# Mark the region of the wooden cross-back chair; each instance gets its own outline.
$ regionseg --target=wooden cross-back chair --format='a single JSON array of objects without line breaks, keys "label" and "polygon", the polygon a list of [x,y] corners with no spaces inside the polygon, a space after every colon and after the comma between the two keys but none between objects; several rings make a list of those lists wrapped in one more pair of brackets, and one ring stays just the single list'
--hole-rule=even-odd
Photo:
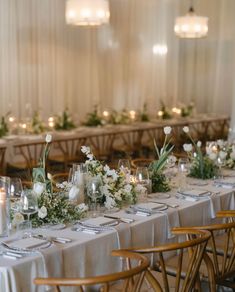
[{"label": "wooden cross-back chair", "polygon": [[[208,240],[210,237],[209,231],[193,230],[189,228],[182,228],[179,230],[175,227],[171,232],[176,235],[185,236],[185,240],[177,243],[171,243],[159,246],[144,248],[138,248],[134,249],[135,252],[143,254],[154,254],[155,258],[153,265],[146,274],[147,285],[151,287],[155,291],[170,292],[168,291],[185,292],[193,291],[194,287],[197,287],[200,292],[200,280],[198,276],[198,273]],[[169,252],[177,253],[177,269],[168,268],[167,263],[167,259],[169,256]],[[182,269],[185,267],[185,256],[187,263],[186,269]]]},{"label": "wooden cross-back chair", "polygon": [[6,147],[0,147],[0,174],[3,174],[1,175],[5,174],[5,159]]},{"label": "wooden cross-back chair", "polygon": [[97,159],[106,161],[110,160],[112,156],[113,146],[114,141],[116,134],[114,133],[102,133],[104,134],[94,135],[87,137],[87,141],[86,146],[89,146]]},{"label": "wooden cross-back chair", "polygon": [[154,160],[153,159],[147,158],[135,158],[137,159],[132,159],[131,162],[131,166],[133,169],[137,169],[137,167],[149,167],[150,163]]},{"label": "wooden cross-back chair", "polygon": [[11,163],[8,163],[7,166],[9,172],[15,172],[17,173],[23,171],[25,172],[27,177],[31,177],[31,172],[33,168],[38,166],[44,150],[45,144],[46,143],[41,141],[39,142],[34,142],[25,144],[15,145],[13,147],[13,152],[15,161]]},{"label": "wooden cross-back chair", "polygon": [[[139,254],[133,253],[126,251],[118,250],[112,252],[112,255],[120,257],[126,260],[126,269],[120,272],[104,275],[85,278],[37,278],[33,281],[37,285],[55,286],[56,291],[61,291],[59,287],[66,286],[74,286],[79,287],[79,291],[81,292],[85,291],[86,287],[92,286],[100,284],[101,286],[99,291],[105,292],[112,291],[113,284],[118,281],[122,281],[118,285],[119,291],[128,292],[136,292],[140,291],[145,273],[149,265],[149,260],[144,256]],[[98,291],[97,287],[95,291]]]},{"label": "wooden cross-back chair", "polygon": [[[201,271],[202,276],[208,280],[210,284],[211,291],[215,291],[215,286],[218,285],[228,287],[235,289],[235,282],[232,280],[235,276],[235,222],[230,223],[212,224],[213,225],[192,227],[192,229],[202,230],[206,230],[210,233],[211,237],[206,248],[207,253],[211,261],[205,261],[206,266],[202,266]],[[223,213],[219,213],[218,216],[221,217],[226,217]]]},{"label": "wooden cross-back chair", "polygon": [[86,139],[87,138],[84,137],[80,138],[70,138],[57,140],[53,142],[54,150],[56,151],[57,149],[58,153],[59,154],[53,154],[52,152],[50,156],[49,154],[49,160],[51,164],[59,164],[63,166],[64,171],[67,171],[70,165],[74,162],[78,162],[84,160],[84,156],[82,154],[81,150],[81,146],[86,145]]}]

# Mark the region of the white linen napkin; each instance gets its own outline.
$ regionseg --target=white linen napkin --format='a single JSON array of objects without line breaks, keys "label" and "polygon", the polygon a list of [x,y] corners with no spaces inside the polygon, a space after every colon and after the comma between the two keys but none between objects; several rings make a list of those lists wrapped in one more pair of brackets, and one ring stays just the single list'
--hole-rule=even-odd
[{"label": "white linen napkin", "polygon": [[146,202],[148,203],[141,203],[135,206],[136,209],[145,209],[150,211],[159,209],[163,207],[163,204],[156,203],[150,202]]},{"label": "white linen napkin", "polygon": [[217,184],[224,188],[234,188],[235,186],[235,178],[233,177],[226,177],[228,178],[220,179],[216,180],[215,183],[216,184]]},{"label": "white linen napkin", "polygon": [[15,240],[9,243],[8,246],[12,248],[27,249],[39,248],[41,246],[46,243],[48,242],[42,239],[31,237],[28,238],[25,238],[17,240]]},{"label": "white linen napkin", "polygon": [[190,190],[180,191],[179,193],[185,196],[198,197],[208,195],[210,195],[210,192],[206,190],[194,189]]}]

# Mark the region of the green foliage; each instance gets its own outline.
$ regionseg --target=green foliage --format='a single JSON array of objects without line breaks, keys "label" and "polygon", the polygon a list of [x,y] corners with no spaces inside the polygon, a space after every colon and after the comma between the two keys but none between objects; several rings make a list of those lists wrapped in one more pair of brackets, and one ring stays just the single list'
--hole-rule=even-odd
[{"label": "green foliage", "polygon": [[208,158],[210,157],[205,156],[201,156],[201,158],[198,154],[197,156],[193,158],[192,164],[190,170],[189,176],[202,179],[210,179],[218,175],[218,168],[214,163],[213,161]]},{"label": "green foliage", "polygon": [[0,124],[0,137],[1,137],[5,136],[8,132],[8,127],[7,123],[4,116],[3,118],[2,116]]},{"label": "green foliage", "polygon": [[93,112],[87,114],[87,119],[83,124],[86,126],[92,127],[102,125],[102,119],[99,115],[98,113],[98,109],[96,105]]},{"label": "green foliage", "polygon": [[170,187],[168,181],[166,177],[163,173],[160,173],[156,171],[153,171],[151,175],[152,185],[152,190],[154,193],[157,192],[166,192],[170,191]]},{"label": "green foliage", "polygon": [[32,121],[31,128],[32,126],[32,132],[35,134],[39,134],[45,131],[45,126],[44,128],[43,122],[42,122],[38,112],[36,111],[33,116]]},{"label": "green foliage", "polygon": [[167,108],[163,102],[162,100],[161,102],[161,108],[162,114],[161,118],[164,119],[171,119],[172,117],[171,113],[170,112]]},{"label": "green foliage", "polygon": [[194,108],[194,106],[192,103],[187,106],[181,108],[181,115],[182,117],[186,117],[191,116],[192,113]]},{"label": "green foliage", "polygon": [[148,103],[144,103],[143,110],[141,111],[140,118],[141,121],[146,122],[150,120],[148,113],[147,104]]},{"label": "green foliage", "polygon": [[56,123],[55,124],[55,129],[58,130],[70,130],[75,128],[76,127],[70,116],[68,112],[68,109],[67,109],[63,112],[62,116],[58,116],[57,119]]},{"label": "green foliage", "polygon": [[39,209],[43,207],[45,207],[47,211],[47,216],[44,218],[40,218],[36,213],[32,219],[32,223],[34,227],[37,227],[43,224],[52,223],[52,224],[72,222],[80,219],[85,214],[79,207],[72,204],[64,194],[64,192],[58,193],[50,193],[44,192],[43,194],[38,197],[38,205]]}]

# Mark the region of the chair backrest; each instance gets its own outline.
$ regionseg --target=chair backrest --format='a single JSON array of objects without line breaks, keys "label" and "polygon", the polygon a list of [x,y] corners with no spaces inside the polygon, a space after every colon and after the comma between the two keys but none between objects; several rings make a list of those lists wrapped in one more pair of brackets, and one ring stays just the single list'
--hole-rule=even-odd
[{"label": "chair backrest", "polygon": [[0,174],[4,174],[5,172],[5,157],[6,147],[0,147]]},{"label": "chair backrest", "polygon": [[119,291],[132,292],[139,292],[146,272],[149,265],[149,260],[145,256],[127,251],[122,250],[112,251],[112,255],[120,257],[126,260],[126,269],[120,272],[104,275],[86,278],[37,278],[33,280],[36,285],[43,285],[52,286],[56,287],[56,291],[60,291],[60,286],[74,286],[79,287],[80,291],[84,291],[85,287],[92,286],[100,284],[100,291],[104,291],[106,292],[112,290],[112,284],[122,279],[121,285],[122,284]]},{"label": "chair backrest", "polygon": [[[206,231],[196,230],[192,230],[189,228],[181,228],[179,231],[176,227],[172,231],[172,233],[182,236],[183,234],[185,237],[185,241],[181,241],[177,243],[172,243],[154,247],[146,248],[137,248],[133,251],[143,254],[150,253],[157,255],[153,268],[156,271],[161,272],[163,287],[160,286],[160,283],[149,269],[146,274],[146,278],[150,285],[153,287],[154,291],[163,291],[165,292],[172,291],[172,287],[170,287],[168,274],[176,277],[173,287],[175,292],[186,292],[191,291],[195,284],[198,280],[198,273],[204,253],[207,243],[210,237],[210,233]],[[165,261],[169,256],[169,252],[173,252],[173,251],[177,252],[177,269],[174,273],[172,269],[168,269]]]},{"label": "chair backrest", "polygon": [[153,160],[154,159],[142,158],[135,158],[137,159],[132,159],[131,162],[131,167],[135,169],[138,167],[148,167]]},{"label": "chair backrest", "polygon": [[37,166],[42,155],[44,150],[45,144],[45,142],[32,142],[34,143],[29,143],[25,144],[17,145],[14,146],[14,152],[16,155],[20,155],[23,159],[28,169],[32,169],[32,168]]},{"label": "chair backrest", "polygon": [[206,230],[210,232],[211,238],[208,245],[206,249],[208,254],[211,255],[211,259],[215,276],[215,280],[217,284],[229,285],[226,279],[228,279],[231,275],[235,276],[235,222],[229,222],[231,223],[211,224],[213,225],[192,227],[194,229]]},{"label": "chair backrest", "polygon": [[97,159],[102,160],[107,160],[111,157],[113,149],[113,145],[116,134],[114,133],[105,133],[98,135],[94,135],[87,137],[87,140],[86,145],[90,147],[93,153],[96,157]]}]

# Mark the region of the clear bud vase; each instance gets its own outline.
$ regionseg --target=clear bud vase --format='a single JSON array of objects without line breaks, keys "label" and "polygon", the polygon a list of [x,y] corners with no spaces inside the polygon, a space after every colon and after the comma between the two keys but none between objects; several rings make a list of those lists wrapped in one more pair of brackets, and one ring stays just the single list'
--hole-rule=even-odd
[{"label": "clear bud vase", "polygon": [[8,177],[0,176],[0,237],[5,237],[9,235],[10,225],[10,178]]}]

